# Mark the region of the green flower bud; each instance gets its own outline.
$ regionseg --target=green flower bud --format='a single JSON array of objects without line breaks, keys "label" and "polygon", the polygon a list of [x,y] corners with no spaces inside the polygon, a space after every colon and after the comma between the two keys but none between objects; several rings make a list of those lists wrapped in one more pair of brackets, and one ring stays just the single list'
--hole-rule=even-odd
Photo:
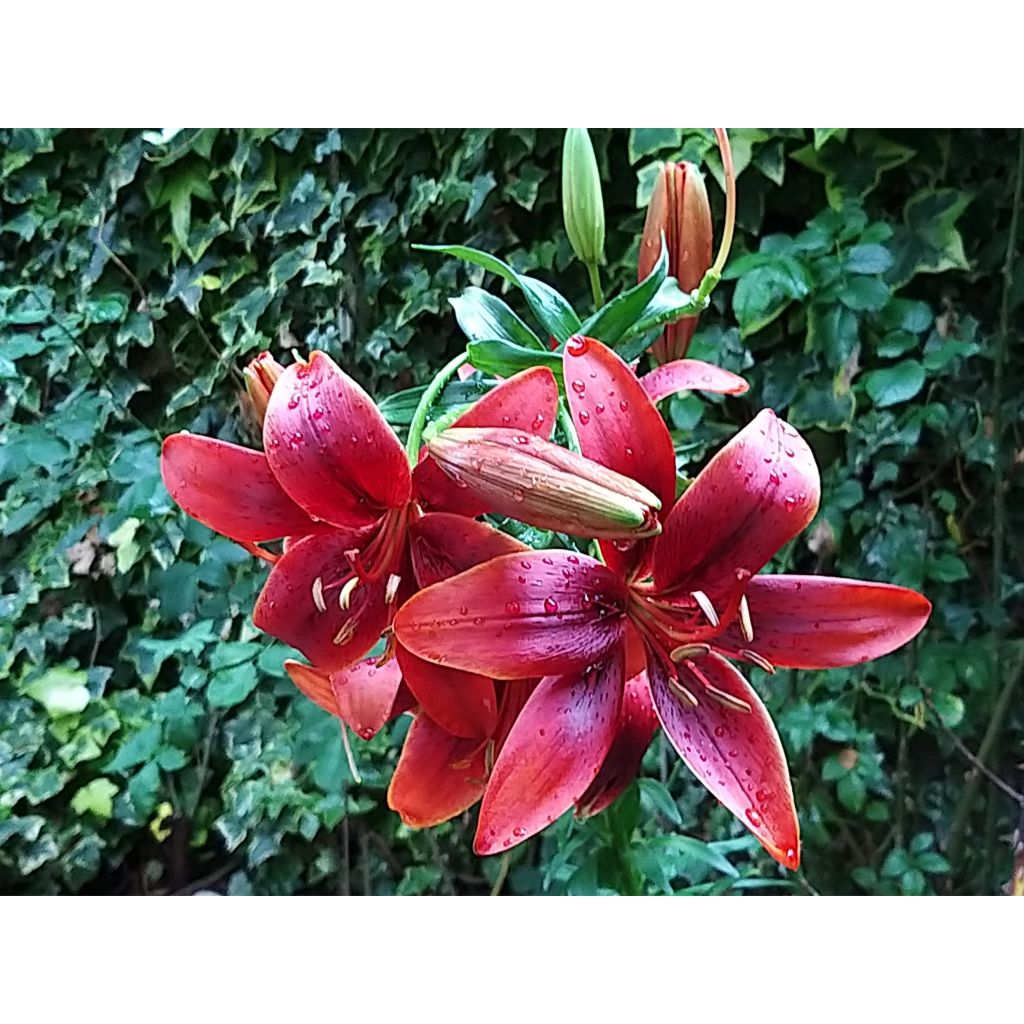
[{"label": "green flower bud", "polygon": [[586,128],[568,128],[565,135],[562,165],[562,188],[563,214],[566,231],[573,249],[579,259],[587,265],[595,266],[602,261],[605,231],[603,199],[599,172],[592,144]]}]

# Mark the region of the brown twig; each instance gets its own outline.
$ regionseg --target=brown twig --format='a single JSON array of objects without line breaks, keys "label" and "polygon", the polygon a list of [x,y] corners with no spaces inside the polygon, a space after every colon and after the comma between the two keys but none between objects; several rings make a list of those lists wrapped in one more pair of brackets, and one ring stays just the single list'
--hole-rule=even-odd
[{"label": "brown twig", "polygon": [[929,691],[924,690],[924,701],[933,714],[937,724],[960,754],[971,764],[975,771],[979,772],[995,786],[1024,809],[1024,793],[1020,793],[982,762],[945,723],[936,707]]}]

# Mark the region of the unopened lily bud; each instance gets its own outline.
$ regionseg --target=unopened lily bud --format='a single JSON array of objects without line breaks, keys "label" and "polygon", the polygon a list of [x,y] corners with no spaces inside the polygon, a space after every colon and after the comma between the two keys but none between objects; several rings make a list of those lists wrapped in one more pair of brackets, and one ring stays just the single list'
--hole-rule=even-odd
[{"label": "unopened lily bud", "polygon": [[565,136],[562,160],[562,197],[565,228],[573,249],[579,259],[587,265],[596,266],[603,258],[605,227],[602,191],[597,162],[587,128],[568,128]]},{"label": "unopened lily bud", "polygon": [[661,533],[656,511],[661,507],[659,499],[640,483],[588,459],[535,436],[514,429],[494,428],[450,428],[439,433],[426,447],[444,471],[488,505],[491,510],[532,525],[579,536],[608,539],[637,539]]},{"label": "unopened lily bud", "polygon": [[[663,234],[667,248],[669,264],[668,273],[677,280],[680,288],[686,293],[697,289],[712,263],[712,220],[707,192],[702,177],[694,164],[685,162],[677,164],[668,163],[661,166],[648,209],[638,260],[638,279],[642,280],[649,275],[660,257]],[[699,318],[693,315],[666,326],[663,336],[651,349],[658,363],[684,358]]]},{"label": "unopened lily bud", "polygon": [[257,423],[262,427],[271,393],[277,381],[285,369],[265,350],[251,361],[244,370],[246,393],[250,406]]}]

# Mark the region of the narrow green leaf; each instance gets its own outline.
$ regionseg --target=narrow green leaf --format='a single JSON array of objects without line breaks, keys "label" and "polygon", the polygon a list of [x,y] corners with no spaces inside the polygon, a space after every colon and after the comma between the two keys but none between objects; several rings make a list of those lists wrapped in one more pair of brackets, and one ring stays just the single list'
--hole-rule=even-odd
[{"label": "narrow green leaf", "polygon": [[596,339],[611,347],[627,334],[655,298],[666,279],[668,270],[668,254],[667,247],[663,244],[660,258],[651,272],[642,282],[613,299],[581,324],[580,333]]},{"label": "narrow green leaf", "polygon": [[505,302],[480,288],[470,287],[465,290],[461,296],[450,300],[460,327],[470,341],[499,339],[529,348],[543,349],[544,345],[536,335]]},{"label": "narrow green leaf", "polygon": [[560,380],[562,373],[562,357],[556,353],[527,348],[505,341],[495,339],[470,342],[466,347],[471,363],[479,370],[505,377],[535,366],[548,366]]}]

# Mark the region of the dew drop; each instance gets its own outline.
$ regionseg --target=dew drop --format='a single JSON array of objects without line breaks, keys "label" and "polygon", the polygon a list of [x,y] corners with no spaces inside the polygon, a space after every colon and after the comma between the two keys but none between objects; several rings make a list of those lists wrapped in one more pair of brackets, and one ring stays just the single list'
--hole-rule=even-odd
[{"label": "dew drop", "polygon": [[533,430],[539,430],[544,423],[545,417],[541,414],[537,414],[533,420],[531,425]]},{"label": "dew drop", "polygon": [[518,826],[513,829],[513,836],[517,838],[523,838],[526,834],[525,829]]},{"label": "dew drop", "polygon": [[289,409],[294,409],[298,407],[299,403],[299,398],[297,395],[293,395],[289,400],[287,404]]},{"label": "dew drop", "polygon": [[579,395],[583,395],[585,393],[586,387],[585,383],[579,379],[574,379],[571,384],[573,391]]},{"label": "dew drop", "polygon": [[590,422],[590,414],[585,410],[581,410],[578,416],[580,424],[584,426]]},{"label": "dew drop", "polygon": [[529,444],[530,439],[528,435],[524,434],[519,434],[514,437],[515,443],[521,445],[525,445]]},{"label": "dew drop", "polygon": [[720,725],[715,727],[714,732],[715,736],[719,738],[724,737],[725,733],[725,728]]},{"label": "dew drop", "polygon": [[586,353],[589,347],[589,340],[581,336],[573,336],[568,341],[566,351],[573,356],[581,356]]},{"label": "dew drop", "polygon": [[600,415],[605,411],[605,406],[601,403],[596,403],[595,408],[595,412]]},{"label": "dew drop", "polygon": [[577,565],[579,564],[579,558],[573,554],[569,554],[567,560],[571,563]]},{"label": "dew drop", "polygon": [[521,609],[519,602],[515,601],[510,601],[505,604],[505,609],[508,614],[513,615],[519,614]]},{"label": "dew drop", "polygon": [[631,458],[634,453],[632,447],[626,446],[624,450],[625,456]]},{"label": "dew drop", "polygon": [[619,407],[622,412],[628,411],[629,403],[625,400],[621,400],[619,403]]},{"label": "dew drop", "polygon": [[553,614],[558,611],[558,603],[553,597],[547,597],[544,601],[544,609],[546,613]]},{"label": "dew drop", "polygon": [[462,604],[459,609],[460,614],[464,616],[468,613],[468,606]]},{"label": "dew drop", "polygon": [[513,499],[517,502],[523,502],[525,497],[523,490],[519,488],[515,488],[512,493]]},{"label": "dew drop", "polygon": [[550,566],[554,564],[552,559],[546,556],[542,558],[542,563]]},{"label": "dew drop", "polygon": [[755,828],[760,828],[762,825],[762,820],[757,811],[752,808],[747,808],[745,814],[751,825]]}]

